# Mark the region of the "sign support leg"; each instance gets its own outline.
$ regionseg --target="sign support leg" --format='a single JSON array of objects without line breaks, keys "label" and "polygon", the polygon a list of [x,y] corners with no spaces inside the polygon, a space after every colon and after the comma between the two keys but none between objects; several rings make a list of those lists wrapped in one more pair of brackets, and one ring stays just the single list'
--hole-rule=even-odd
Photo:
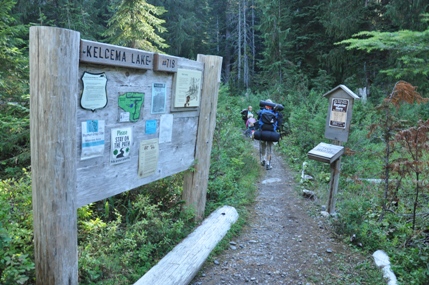
[{"label": "sign support leg", "polygon": [[331,172],[330,186],[329,193],[328,206],[327,211],[328,209],[329,214],[334,214],[335,212],[336,195],[337,193],[339,178],[340,171],[341,157],[340,157],[332,163],[330,164]]}]

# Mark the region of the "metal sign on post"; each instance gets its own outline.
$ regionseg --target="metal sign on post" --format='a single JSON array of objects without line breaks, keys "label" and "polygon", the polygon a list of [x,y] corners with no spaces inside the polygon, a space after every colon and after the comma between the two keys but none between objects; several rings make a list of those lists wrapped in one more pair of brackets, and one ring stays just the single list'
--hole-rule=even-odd
[{"label": "metal sign on post", "polygon": [[350,128],[350,124],[352,116],[352,110],[354,99],[359,99],[359,97],[344,85],[339,85],[322,96],[329,98],[329,104],[325,130],[325,137],[338,142],[334,144],[321,143],[307,153],[308,158],[330,164],[331,172],[328,205],[327,209],[330,214],[335,213],[335,204],[340,172],[341,156],[344,152],[344,147],[340,145],[340,142],[347,142]]}]

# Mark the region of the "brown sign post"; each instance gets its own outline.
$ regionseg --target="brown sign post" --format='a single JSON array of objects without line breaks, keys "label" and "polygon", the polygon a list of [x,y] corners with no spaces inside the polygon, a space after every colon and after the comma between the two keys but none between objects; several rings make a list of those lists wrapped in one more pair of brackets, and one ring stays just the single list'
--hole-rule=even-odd
[{"label": "brown sign post", "polygon": [[334,141],[335,144],[331,144],[321,143],[307,153],[308,158],[330,164],[331,172],[329,191],[328,205],[327,209],[330,214],[335,213],[335,205],[339,179],[341,160],[341,156],[344,152],[344,147],[340,145],[343,142],[347,142],[350,128],[350,124],[352,116],[352,110],[354,99],[360,99],[357,95],[353,93],[350,89],[343,85],[339,85],[322,96],[329,98],[329,104],[325,130],[325,137]]}]

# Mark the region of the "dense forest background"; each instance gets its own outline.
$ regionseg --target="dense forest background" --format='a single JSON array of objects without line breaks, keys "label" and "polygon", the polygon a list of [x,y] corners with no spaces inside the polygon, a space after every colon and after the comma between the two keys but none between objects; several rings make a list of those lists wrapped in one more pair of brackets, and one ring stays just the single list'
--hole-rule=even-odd
[{"label": "dense forest background", "polygon": [[[323,140],[327,103],[321,95],[342,83],[363,98],[354,107],[351,132],[342,166],[337,218],[331,222],[338,235],[358,250],[367,253],[382,248],[388,252],[401,284],[429,284],[429,194],[427,181],[429,163],[428,146],[429,110],[426,98],[429,90],[429,1],[407,0],[180,0],[0,0],[0,152],[0,284],[34,284],[32,233],[29,133],[29,92],[28,45],[29,27],[33,25],[55,26],[79,31],[82,38],[193,59],[199,54],[223,56],[222,83],[209,184],[207,213],[225,203],[238,207],[241,225],[246,217],[245,206],[251,202],[252,182],[256,174],[242,171],[242,165],[254,162],[240,131],[240,110],[249,104],[257,106],[260,99],[269,98],[285,106],[284,141],[278,148],[289,160],[290,164],[298,170],[306,159],[306,153]],[[79,209],[79,279],[81,284],[130,284],[142,275],[193,228],[192,213],[181,212],[181,179],[180,175]],[[328,167],[310,160],[307,169],[316,179],[304,182],[304,186],[313,190],[323,199],[329,175]],[[341,277],[336,284],[374,284],[369,280],[353,280]],[[365,184],[365,178],[381,181],[376,184]]]}]

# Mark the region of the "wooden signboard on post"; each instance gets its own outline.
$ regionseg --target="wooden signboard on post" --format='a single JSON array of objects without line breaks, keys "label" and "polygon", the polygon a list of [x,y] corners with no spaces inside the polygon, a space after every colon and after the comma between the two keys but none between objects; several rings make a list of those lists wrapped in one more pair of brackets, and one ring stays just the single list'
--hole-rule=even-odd
[{"label": "wooden signboard on post", "polygon": [[[214,131],[214,126],[201,119],[200,106],[213,106],[212,100],[217,100],[222,58],[215,56],[205,56],[200,61],[164,56],[160,58],[174,60],[178,68],[198,73],[202,76],[213,76],[201,78],[203,82],[217,81],[207,90],[198,90],[199,94],[209,92],[210,96],[199,97],[199,104],[190,108],[182,107],[170,108],[174,99],[175,70],[171,65],[167,68],[157,65],[158,72],[154,67],[154,53],[80,39],[79,32],[59,28],[34,26],[30,28],[30,122],[34,232],[36,275],[36,285],[66,284],[77,285],[77,208],[109,197],[168,176],[187,170],[195,163],[196,150],[204,144],[203,150],[208,153],[199,156],[209,157],[211,144],[207,143]],[[184,199],[204,212],[205,200],[196,203],[184,194]],[[208,169],[202,169],[204,175],[196,178],[208,181]],[[187,189],[184,181],[185,192],[195,196],[192,189]],[[209,111],[210,118],[215,117],[216,108]],[[207,88],[201,83],[197,88]],[[199,168],[209,167],[204,163]],[[197,188],[202,193],[208,190]]]},{"label": "wooden signboard on post", "polygon": [[327,209],[330,214],[335,213],[336,194],[338,190],[338,186],[341,163],[341,156],[344,152],[344,147],[339,145],[340,142],[347,142],[349,133],[352,116],[352,108],[355,99],[359,99],[360,98],[344,85],[339,85],[323,95],[323,96],[328,98],[329,102],[328,112],[326,120],[325,133],[325,137],[334,141],[337,144],[331,144],[321,143],[307,153],[308,158],[330,164],[331,172],[328,205]]}]

